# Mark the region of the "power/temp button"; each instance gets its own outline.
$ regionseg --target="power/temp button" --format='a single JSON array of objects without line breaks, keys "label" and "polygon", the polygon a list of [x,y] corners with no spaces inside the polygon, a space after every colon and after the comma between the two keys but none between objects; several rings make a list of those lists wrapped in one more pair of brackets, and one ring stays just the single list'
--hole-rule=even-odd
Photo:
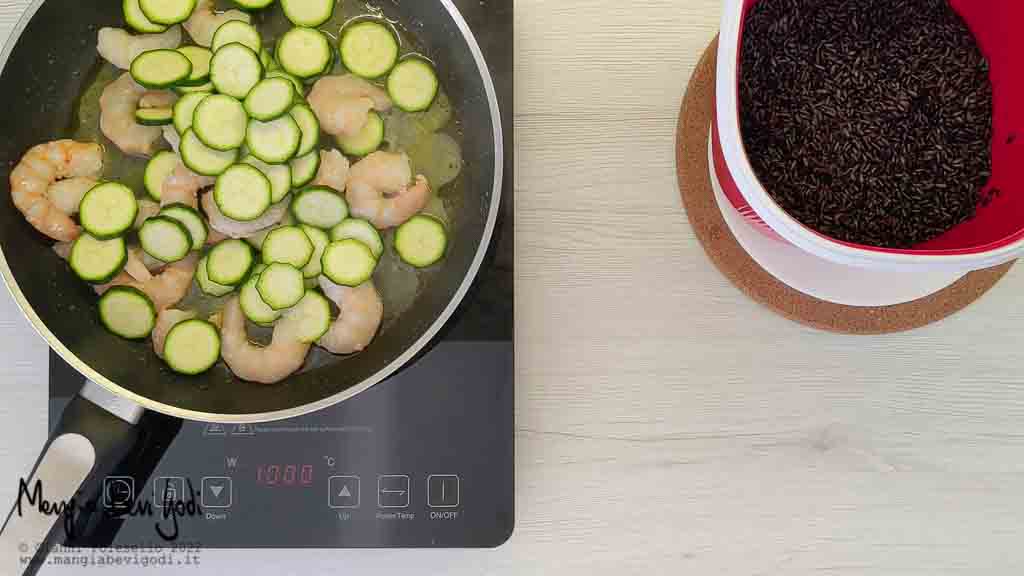
[{"label": "power/temp button", "polygon": [[460,478],[456,475],[430,475],[428,478],[428,505],[432,508],[457,508],[460,504]]}]

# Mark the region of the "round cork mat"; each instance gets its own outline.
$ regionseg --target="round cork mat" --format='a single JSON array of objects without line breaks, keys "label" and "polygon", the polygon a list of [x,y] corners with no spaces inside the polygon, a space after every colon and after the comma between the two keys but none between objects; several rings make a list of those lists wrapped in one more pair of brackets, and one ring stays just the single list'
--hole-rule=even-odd
[{"label": "round cork mat", "polygon": [[687,88],[678,122],[676,145],[677,173],[682,199],[692,227],[712,262],[734,285],[751,298],[787,318],[808,326],[833,332],[853,334],[885,334],[915,329],[943,319],[965,308],[991,289],[1013,266],[1013,262],[968,274],[950,286],[925,298],[902,304],[882,307],[854,307],[827,302],[802,293],[781,282],[758,265],[743,249],[729,230],[718,207],[710,180],[708,161],[708,147],[710,124],[713,118],[716,58],[718,42],[717,36],[704,53],[694,71]]}]

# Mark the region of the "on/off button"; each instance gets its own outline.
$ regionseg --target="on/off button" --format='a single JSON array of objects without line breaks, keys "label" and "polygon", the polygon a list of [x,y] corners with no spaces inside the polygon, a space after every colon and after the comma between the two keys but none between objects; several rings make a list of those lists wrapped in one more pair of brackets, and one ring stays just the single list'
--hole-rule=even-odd
[{"label": "on/off button", "polygon": [[460,478],[456,475],[432,475],[428,477],[428,505],[432,508],[456,508],[460,506]]}]

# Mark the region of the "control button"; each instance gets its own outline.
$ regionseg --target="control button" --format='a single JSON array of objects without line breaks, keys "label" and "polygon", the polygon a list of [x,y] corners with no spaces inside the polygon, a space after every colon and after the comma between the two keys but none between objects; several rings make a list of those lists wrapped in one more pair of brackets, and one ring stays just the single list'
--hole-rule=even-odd
[{"label": "control button", "polygon": [[202,480],[202,489],[201,502],[202,506],[210,508],[228,508],[232,506],[232,478],[228,477],[204,477]]},{"label": "control button", "polygon": [[378,506],[381,508],[405,508],[409,506],[410,496],[410,478],[406,475],[383,475],[378,477]]},{"label": "control button", "polygon": [[460,504],[460,478],[456,475],[430,475],[428,478],[428,505],[432,508],[457,508]]},{"label": "control button", "polygon": [[360,478],[356,476],[333,476],[329,478],[329,508],[359,508],[361,496]]},{"label": "control button", "polygon": [[153,500],[156,507],[164,507],[165,503],[174,504],[185,499],[185,490],[184,479],[181,477],[158,477],[153,485]]},{"label": "control button", "polygon": [[251,424],[237,424],[233,429],[231,433],[232,436],[251,436],[255,435],[255,430]]},{"label": "control button", "polygon": [[204,432],[204,436],[226,436],[226,430],[223,424],[217,423],[210,423],[206,425]]},{"label": "control button", "polygon": [[125,476],[111,476],[104,479],[103,506],[109,510],[118,511],[129,511],[134,500],[134,478]]}]

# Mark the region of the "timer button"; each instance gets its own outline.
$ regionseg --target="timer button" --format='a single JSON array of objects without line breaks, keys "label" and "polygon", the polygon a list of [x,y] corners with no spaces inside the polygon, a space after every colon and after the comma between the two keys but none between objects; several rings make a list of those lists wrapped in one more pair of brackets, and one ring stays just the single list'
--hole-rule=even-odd
[{"label": "timer button", "polygon": [[232,491],[232,478],[228,477],[204,477],[202,480],[202,486],[201,503],[203,507],[212,508],[229,508],[233,505]]},{"label": "timer button", "polygon": [[361,482],[359,477],[355,476],[333,476],[329,478],[329,508],[359,508],[361,496]]}]

